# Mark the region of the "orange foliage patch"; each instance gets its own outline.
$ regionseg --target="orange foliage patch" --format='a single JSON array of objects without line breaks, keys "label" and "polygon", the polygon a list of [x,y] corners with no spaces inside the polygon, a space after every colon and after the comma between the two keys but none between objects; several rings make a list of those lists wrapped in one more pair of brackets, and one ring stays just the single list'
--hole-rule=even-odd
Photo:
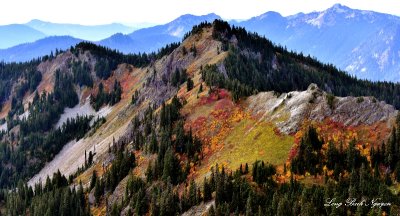
[{"label": "orange foliage patch", "polygon": [[342,123],[334,122],[330,119],[327,119],[319,123],[313,122],[305,122],[301,130],[298,131],[295,135],[295,144],[292,148],[289,154],[289,160],[293,159],[297,152],[298,145],[309,125],[313,125],[316,129],[319,135],[324,141],[323,150],[327,150],[328,143],[332,141],[338,148],[341,142],[344,148],[346,148],[352,140],[356,140],[356,147],[362,155],[366,156],[369,160],[369,152],[371,147],[376,147],[388,138],[391,130],[387,125],[387,122],[380,122],[370,125],[346,126]]},{"label": "orange foliage patch", "polygon": [[302,129],[298,131],[295,135],[295,143],[298,144],[309,125],[313,125],[316,129],[321,139],[323,139],[326,144],[332,141],[337,144],[340,142],[342,142],[345,148],[351,140],[355,139],[357,142],[357,144],[367,145],[371,145],[375,146],[379,144],[384,140],[387,139],[390,133],[391,129],[387,126],[387,122],[380,122],[370,125],[346,126],[342,123],[334,122],[331,119],[327,119],[319,123],[313,122],[307,122],[303,125]]},{"label": "orange foliage patch", "polygon": [[[130,98],[130,90],[140,81],[140,77],[134,75],[134,72],[130,72],[128,71],[130,70],[126,69],[122,73],[117,75],[114,73],[106,80],[102,80],[101,83],[103,84],[104,88],[105,91],[108,92],[113,89],[115,81],[115,80],[119,81],[122,88],[122,92],[121,99],[125,99]],[[83,93],[86,97],[82,97],[85,98],[92,94],[97,95],[98,84],[96,84],[93,88],[93,89],[87,90]]]},{"label": "orange foliage patch", "polygon": [[193,121],[194,122],[190,124],[190,128],[191,126],[194,131],[198,131],[205,126],[207,119],[206,117],[202,116],[199,117]]}]

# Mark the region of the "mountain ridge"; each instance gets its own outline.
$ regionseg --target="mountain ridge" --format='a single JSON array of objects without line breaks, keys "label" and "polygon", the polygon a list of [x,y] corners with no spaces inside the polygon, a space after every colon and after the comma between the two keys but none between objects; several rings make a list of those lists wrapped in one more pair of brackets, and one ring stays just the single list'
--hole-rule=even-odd
[{"label": "mountain ridge", "polygon": [[[116,33],[109,37],[94,43],[108,47],[112,49],[116,49],[126,54],[130,53],[147,52],[147,53],[156,52],[163,47],[168,44],[181,41],[183,35],[191,29],[193,25],[197,25],[201,22],[206,21],[212,22],[216,18],[220,17],[212,13],[207,15],[197,16],[188,14],[184,15],[185,19],[179,17],[176,19],[166,24],[140,29],[129,34]],[[48,54],[56,49],[64,49],[75,45],[75,42],[68,41],[64,41],[64,46],[49,43],[46,49],[41,52],[37,52],[32,55],[26,55],[23,53],[27,50],[18,51],[22,46],[17,46],[6,49],[0,49],[0,59],[8,62],[13,61],[21,62],[22,61],[26,61]],[[37,46],[36,47],[34,41],[29,48],[29,50],[37,50],[42,48]],[[51,40],[48,38],[43,38],[40,42]],[[186,19],[190,17],[190,21]],[[82,39],[76,39],[82,41]]]},{"label": "mountain ridge", "polygon": [[[10,114],[7,123],[10,133],[1,133],[5,146],[16,145],[13,151],[6,147],[4,153],[24,154],[15,161],[3,156],[1,185],[11,184],[11,189],[6,195],[6,211],[17,214],[47,212],[55,202],[61,202],[58,212],[73,212],[78,215],[105,215],[111,212],[126,215],[136,214],[172,215],[196,212],[203,214],[222,212],[250,214],[256,210],[284,215],[335,212],[375,212],[369,208],[363,209],[349,207],[326,209],[322,199],[333,194],[348,195],[349,189],[362,190],[358,178],[362,179],[368,189],[356,196],[384,196],[397,208],[400,202],[391,185],[396,185],[397,172],[386,168],[395,166],[400,153],[395,147],[400,141],[396,139],[400,125],[393,106],[379,100],[385,100],[399,107],[398,93],[400,84],[371,82],[356,79],[330,65],[287,50],[262,37],[220,20],[209,23],[204,22],[193,27],[181,43],[166,47],[156,54],[127,55],[85,41],[55,56],[45,57],[8,74],[2,71],[16,66],[2,63],[0,73],[9,76],[0,83],[11,91],[4,96]],[[78,117],[59,129],[53,128],[66,112],[87,108],[88,99],[95,110],[106,113],[103,119],[90,126],[90,118]],[[5,181],[19,174],[8,170],[26,167],[36,162],[43,152],[49,160],[33,168],[40,171],[23,179],[32,178],[28,185],[40,184],[34,189],[20,182],[17,186]],[[47,115],[55,116],[51,125],[39,124]],[[305,200],[307,206],[317,206],[312,209],[300,206],[291,209],[300,200]],[[20,122],[14,117],[27,110],[31,112]],[[38,89],[46,89],[50,96],[39,96]],[[67,208],[60,200],[76,205],[76,209]],[[16,104],[14,97],[23,97],[23,105]],[[384,208],[385,213],[397,213],[395,208]],[[294,198],[284,197],[292,189]],[[317,197],[320,201],[310,200],[308,194]],[[35,88],[21,88],[27,83]],[[42,136],[46,136],[45,142],[40,142]],[[276,209],[272,203],[281,203]],[[376,110],[375,115],[370,115],[372,110]],[[338,97],[332,94],[348,96]]]},{"label": "mountain ridge", "polygon": [[50,36],[30,43],[20,44],[16,46],[6,49],[0,49],[0,60],[8,62],[26,62],[36,58],[54,53],[58,50],[65,50],[77,44],[83,40],[79,39],[69,36]]},{"label": "mountain ridge", "polygon": [[111,36],[112,34],[119,33],[127,33],[131,32],[135,29],[118,23],[114,23],[101,25],[85,25],[73,24],[57,23],[47,22],[35,19],[28,22],[23,25],[25,25],[40,31],[49,36],[63,36],[67,35],[84,40],[97,41],[104,39]]},{"label": "mountain ridge", "polygon": [[10,24],[12,25],[8,25],[0,26],[0,36],[2,39],[0,42],[0,49],[9,48],[7,47],[15,46],[21,43],[33,42],[46,36],[45,35],[45,34],[30,27],[20,24]]},{"label": "mountain ridge", "polygon": [[[280,44],[296,51],[314,56],[323,61],[333,63],[342,69],[362,79],[379,80],[387,80],[398,81],[399,77],[397,63],[391,63],[400,61],[395,53],[398,48],[396,45],[388,45],[394,38],[398,38],[396,31],[400,25],[400,18],[396,16],[377,12],[352,9],[346,6],[337,4],[323,11],[307,13],[309,14],[300,13],[290,16],[284,17],[277,14],[270,18],[265,15],[272,15],[267,13],[236,24],[266,36],[276,43]],[[382,39],[380,32],[386,31],[385,35],[390,39]],[[375,41],[374,46],[369,43],[371,40]]]},{"label": "mountain ridge", "polygon": [[[99,44],[105,46],[115,49],[119,50],[125,53],[132,53],[145,52],[147,53],[156,51],[165,45],[176,42],[180,42],[186,32],[190,31],[193,26],[205,21],[211,22],[215,19],[221,18],[217,15],[213,13],[205,15],[197,16],[189,14],[186,14],[179,17],[170,22],[163,25],[157,25],[157,26],[140,29],[126,35],[114,35],[107,39],[100,41]],[[120,40],[117,39],[118,36]]]},{"label": "mountain ridge", "polygon": [[[352,9],[344,5],[336,4],[326,10],[308,13],[301,13],[284,17],[276,12],[268,12],[241,22],[232,21],[231,24],[242,26],[249,30],[254,31],[269,38],[275,43],[285,46],[292,50],[314,56],[322,61],[332,63],[343,70],[362,79],[388,81],[398,81],[400,77],[398,63],[400,59],[396,53],[400,50],[396,43],[399,37],[400,18],[396,16],[377,12]],[[205,20],[210,21],[220,18],[217,14],[210,14],[202,16],[184,15],[166,24],[138,30],[128,34],[114,34],[110,37],[97,42],[98,44],[119,50],[124,53],[155,52],[164,45],[174,42],[179,42],[185,32],[189,30],[191,26]],[[18,60],[28,60],[30,56],[22,57]],[[0,56],[0,59],[6,60],[9,56]],[[386,37],[380,37],[383,33]],[[44,53],[38,53],[38,57]],[[11,53],[7,50],[3,52]]]}]

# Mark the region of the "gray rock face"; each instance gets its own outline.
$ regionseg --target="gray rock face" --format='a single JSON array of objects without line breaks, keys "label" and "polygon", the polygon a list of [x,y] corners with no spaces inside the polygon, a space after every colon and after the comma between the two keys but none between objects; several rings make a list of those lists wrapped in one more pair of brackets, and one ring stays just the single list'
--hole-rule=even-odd
[{"label": "gray rock face", "polygon": [[208,202],[204,203],[199,204],[201,205],[194,206],[187,211],[182,214],[182,216],[200,216],[204,215],[208,212],[212,205],[213,206],[215,207],[215,201],[213,200]]},{"label": "gray rock face", "polygon": [[[318,121],[322,121],[329,118],[333,121],[342,123],[346,126],[356,126],[364,124],[370,125],[382,121],[388,121],[396,116],[398,111],[391,105],[386,104],[385,102],[379,101],[372,97],[339,97],[329,96],[327,93],[319,89],[315,84],[311,84],[306,91],[299,92],[297,91],[286,93],[277,96],[272,92],[262,92],[254,96],[249,97],[247,101],[249,110],[255,115],[261,116],[261,120],[273,121],[276,125],[283,133],[288,134],[295,133],[305,120]],[[330,97],[330,101],[327,100]]]}]

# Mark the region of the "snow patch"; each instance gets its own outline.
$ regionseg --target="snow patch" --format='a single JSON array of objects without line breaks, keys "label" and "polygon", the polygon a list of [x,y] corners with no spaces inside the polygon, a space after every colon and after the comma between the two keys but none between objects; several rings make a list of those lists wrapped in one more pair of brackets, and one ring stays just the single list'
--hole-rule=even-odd
[{"label": "snow patch", "polygon": [[371,11],[361,10],[361,14],[364,15],[372,15],[372,12]]},{"label": "snow patch", "polygon": [[84,104],[79,104],[72,108],[66,108],[65,107],[64,112],[60,117],[59,121],[57,122],[56,127],[57,128],[61,127],[67,120],[68,119],[72,119],[77,117],[78,116],[88,116],[93,115],[96,113],[94,109],[91,107],[90,102],[89,100],[86,100]]},{"label": "snow patch", "polygon": [[358,51],[359,51],[359,47],[355,47],[352,51],[352,53],[354,53]]},{"label": "snow patch", "polygon": [[24,113],[18,116],[19,120],[23,120],[25,118],[26,120],[29,116],[29,110],[26,110]]},{"label": "snow patch", "polygon": [[65,108],[64,111],[56,125],[56,129],[62,126],[67,120],[68,119],[72,119],[77,117],[78,116],[90,116],[90,115],[94,116],[93,121],[98,118],[105,117],[110,113],[112,109],[110,106],[106,106],[102,108],[98,111],[96,112],[92,107],[90,104],[90,98],[86,99],[84,104],[79,104],[72,108]]},{"label": "snow patch", "polygon": [[5,124],[0,125],[0,131],[7,131],[7,122],[3,123]]},{"label": "snow patch", "polygon": [[[94,151],[98,156],[93,160],[98,160],[97,158],[108,150],[109,146],[115,136],[116,140],[125,133],[128,126],[130,122],[129,120],[123,120],[126,121],[124,125],[120,127],[113,133],[102,133],[109,130],[109,127],[107,127],[100,133],[96,133],[89,137],[83,138],[78,141],[74,140],[69,142],[63,146],[62,150],[33,177],[28,181],[28,185],[32,186],[40,182],[43,184],[47,177],[47,176],[52,177],[54,172],[60,171],[63,175],[68,176],[74,173],[78,168],[84,164],[85,158],[85,151]],[[105,107],[96,114],[103,115],[107,115],[111,111],[111,107]]]},{"label": "snow patch", "polygon": [[346,19],[350,19],[355,17],[355,13],[354,12],[350,14],[345,16]]},{"label": "snow patch", "polygon": [[344,13],[348,11],[349,9],[348,7],[344,6],[339,3],[334,4],[330,9],[327,10],[332,11],[338,13]]},{"label": "snow patch", "polygon": [[94,117],[93,121],[94,120],[98,118],[105,117],[112,111],[112,107],[107,105],[108,106],[106,106],[102,108],[98,111],[96,113],[94,116]]},{"label": "snow patch", "polygon": [[180,27],[177,27],[174,31],[170,32],[170,35],[177,37],[181,37],[179,36],[182,35],[184,30],[184,27],[182,26],[178,26]]},{"label": "snow patch", "polygon": [[320,28],[322,25],[324,21],[324,18],[325,12],[323,12],[319,14],[318,17],[306,21],[307,23],[317,27]]},{"label": "snow patch", "polygon": [[[57,171],[56,169],[63,165],[65,166],[65,158],[67,158],[71,156],[71,152],[83,152],[86,150],[81,144],[83,140],[84,139],[82,139],[77,142],[76,140],[75,140],[68,142],[62,149],[53,159],[51,162],[47,163],[43,169],[28,181],[28,185],[31,186],[40,182],[44,184],[48,175],[51,179],[53,174],[53,173]],[[80,157],[76,158],[75,162],[78,162],[78,167],[84,163],[84,158],[78,158]],[[73,173],[71,172],[67,173],[62,173],[67,176]]]},{"label": "snow patch", "polygon": [[390,47],[388,47],[380,56],[379,60],[378,58],[378,63],[380,70],[383,70],[385,66],[388,62],[389,58]]},{"label": "snow patch", "polygon": [[353,64],[348,65],[345,69],[347,71],[354,71],[355,70],[357,66],[353,63]]},{"label": "snow patch", "polygon": [[338,13],[344,13],[347,11],[342,8],[337,8],[336,11]]}]

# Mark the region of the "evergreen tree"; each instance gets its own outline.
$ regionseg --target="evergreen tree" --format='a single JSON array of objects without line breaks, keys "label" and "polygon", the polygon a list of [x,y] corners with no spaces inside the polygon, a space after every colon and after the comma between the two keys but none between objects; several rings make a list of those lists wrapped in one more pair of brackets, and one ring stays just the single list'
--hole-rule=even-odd
[{"label": "evergreen tree", "polygon": [[162,178],[165,182],[166,181],[169,179],[170,179],[172,184],[177,184],[180,178],[181,174],[181,172],[179,162],[172,150],[172,149],[169,148],[166,152],[164,158],[164,164]]},{"label": "evergreen tree", "polygon": [[99,204],[100,202],[101,197],[103,194],[103,186],[101,182],[101,180],[97,179],[95,184],[94,191],[95,200],[96,204]]},{"label": "evergreen tree", "polygon": [[96,184],[97,180],[97,174],[95,170],[94,170],[92,174],[91,180],[90,183],[90,187],[89,188],[90,190],[94,188]]},{"label": "evergreen tree", "polygon": [[187,79],[187,91],[189,91],[193,89],[194,85],[193,81],[189,76]]},{"label": "evergreen tree", "polygon": [[248,216],[252,216],[253,214],[253,210],[251,209],[253,209],[252,205],[253,205],[252,195],[251,192],[247,199],[246,204],[246,214],[244,215]]}]

